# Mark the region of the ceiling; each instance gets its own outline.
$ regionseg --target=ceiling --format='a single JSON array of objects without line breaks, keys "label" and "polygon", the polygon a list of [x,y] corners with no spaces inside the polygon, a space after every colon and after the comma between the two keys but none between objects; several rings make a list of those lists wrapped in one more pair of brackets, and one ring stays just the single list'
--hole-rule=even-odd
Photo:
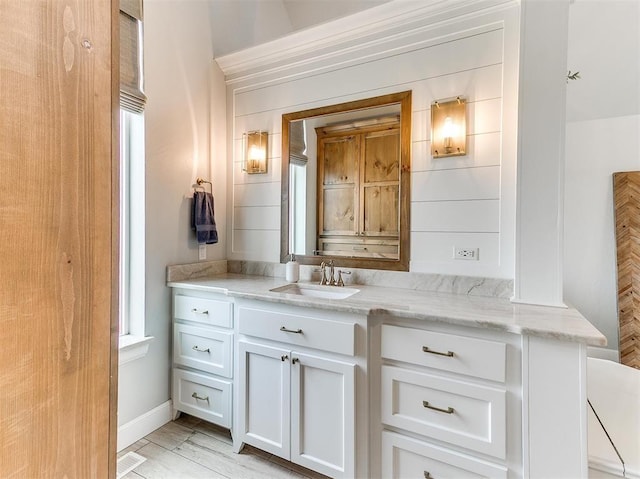
[{"label": "ceiling", "polygon": [[391,0],[209,0],[210,4],[213,50],[215,58],[279,38],[288,34],[343,17],[386,3]]},{"label": "ceiling", "polygon": [[[640,11],[640,0],[573,0],[570,6],[568,41],[568,70],[580,72],[580,79],[567,84],[567,121],[578,121],[636,114],[640,113]],[[214,57],[219,57],[279,38],[295,32],[382,5],[392,0],[206,0],[209,4]],[[427,0],[413,0],[420,3]],[[411,0],[393,0],[406,2]]]}]

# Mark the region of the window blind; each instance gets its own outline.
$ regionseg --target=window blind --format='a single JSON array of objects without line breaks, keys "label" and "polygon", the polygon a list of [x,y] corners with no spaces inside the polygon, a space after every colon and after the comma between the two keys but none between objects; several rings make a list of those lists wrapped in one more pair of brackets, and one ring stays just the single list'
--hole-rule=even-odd
[{"label": "window blind", "polygon": [[305,137],[304,120],[300,121],[294,121],[290,123],[290,133],[289,138],[290,152],[289,150],[290,158],[290,162],[296,164],[304,165],[307,163],[308,159],[305,153],[306,151],[306,142]]},{"label": "window blind", "polygon": [[146,97],[143,91],[143,70],[142,47],[142,0],[120,0],[120,105],[122,109],[136,113],[143,113]]}]

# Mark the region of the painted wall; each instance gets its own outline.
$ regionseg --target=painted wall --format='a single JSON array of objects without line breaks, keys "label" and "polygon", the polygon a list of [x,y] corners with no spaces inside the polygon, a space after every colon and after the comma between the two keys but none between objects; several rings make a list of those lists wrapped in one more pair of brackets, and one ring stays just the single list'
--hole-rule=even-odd
[{"label": "painted wall", "polygon": [[640,170],[640,60],[640,2],[626,0],[610,1],[577,0],[570,5],[568,68],[580,72],[581,79],[569,82],[567,89],[567,113],[565,183],[564,291],[567,302],[574,306],[607,337],[610,350],[618,349],[617,287],[615,233],[613,207],[612,172]]},{"label": "painted wall", "polygon": [[[303,72],[298,64],[290,71],[286,68],[230,83],[228,89],[231,146],[228,154],[234,159],[231,180],[233,194],[229,222],[229,258],[279,262],[280,218],[281,114],[406,90],[413,90],[412,126],[411,271],[447,274],[512,278],[514,273],[515,129],[517,114],[517,73],[518,9],[512,6],[508,9],[430,28],[418,29],[405,42],[395,39],[393,44],[378,45],[374,55],[346,54],[333,64],[330,59],[318,69],[314,63]],[[467,97],[469,152],[467,156],[432,160],[430,153],[430,106],[433,101],[458,96]],[[241,170],[242,132],[265,128],[270,134],[269,170],[267,175],[246,175]],[[480,261],[453,261],[453,246],[480,248]]]},{"label": "painted wall", "polygon": [[124,365],[119,371],[119,426],[166,402],[170,396],[170,315],[171,309],[170,292],[166,285],[166,265],[198,261],[198,246],[190,229],[190,195],[197,176],[213,180],[217,224],[221,226],[220,243],[207,246],[207,259],[225,259],[226,165],[225,160],[226,110],[225,87],[222,74],[213,62],[209,8],[205,2],[189,2],[161,0],[145,0],[144,38],[145,88],[148,100],[145,112],[146,136],[146,334],[154,337],[146,357]]}]

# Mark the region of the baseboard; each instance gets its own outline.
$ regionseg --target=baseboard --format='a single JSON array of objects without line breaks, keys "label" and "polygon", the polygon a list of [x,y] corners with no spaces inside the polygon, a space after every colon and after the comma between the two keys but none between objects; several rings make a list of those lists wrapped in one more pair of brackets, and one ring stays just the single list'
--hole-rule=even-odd
[{"label": "baseboard", "polygon": [[604,359],[616,362],[619,362],[619,354],[617,349],[612,349],[597,347],[587,347],[587,356],[600,359]]},{"label": "baseboard", "polygon": [[118,428],[117,443],[117,451],[119,452],[140,439],[167,423],[171,421],[171,408],[172,404],[170,400],[157,407],[141,415]]}]

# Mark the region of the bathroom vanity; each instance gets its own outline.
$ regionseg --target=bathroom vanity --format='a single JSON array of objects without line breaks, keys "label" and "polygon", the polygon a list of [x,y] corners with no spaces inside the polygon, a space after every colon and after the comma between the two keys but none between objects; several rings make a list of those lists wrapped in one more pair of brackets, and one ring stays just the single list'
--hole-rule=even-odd
[{"label": "bathroom vanity", "polygon": [[246,443],[331,477],[434,477],[587,477],[586,390],[586,346],[605,344],[605,338],[575,310],[514,304],[507,299],[356,285],[346,288],[300,284],[288,287],[282,278],[223,274],[208,278],[170,282],[174,298],[174,343],[173,394],[174,408],[231,428],[236,452]]}]

